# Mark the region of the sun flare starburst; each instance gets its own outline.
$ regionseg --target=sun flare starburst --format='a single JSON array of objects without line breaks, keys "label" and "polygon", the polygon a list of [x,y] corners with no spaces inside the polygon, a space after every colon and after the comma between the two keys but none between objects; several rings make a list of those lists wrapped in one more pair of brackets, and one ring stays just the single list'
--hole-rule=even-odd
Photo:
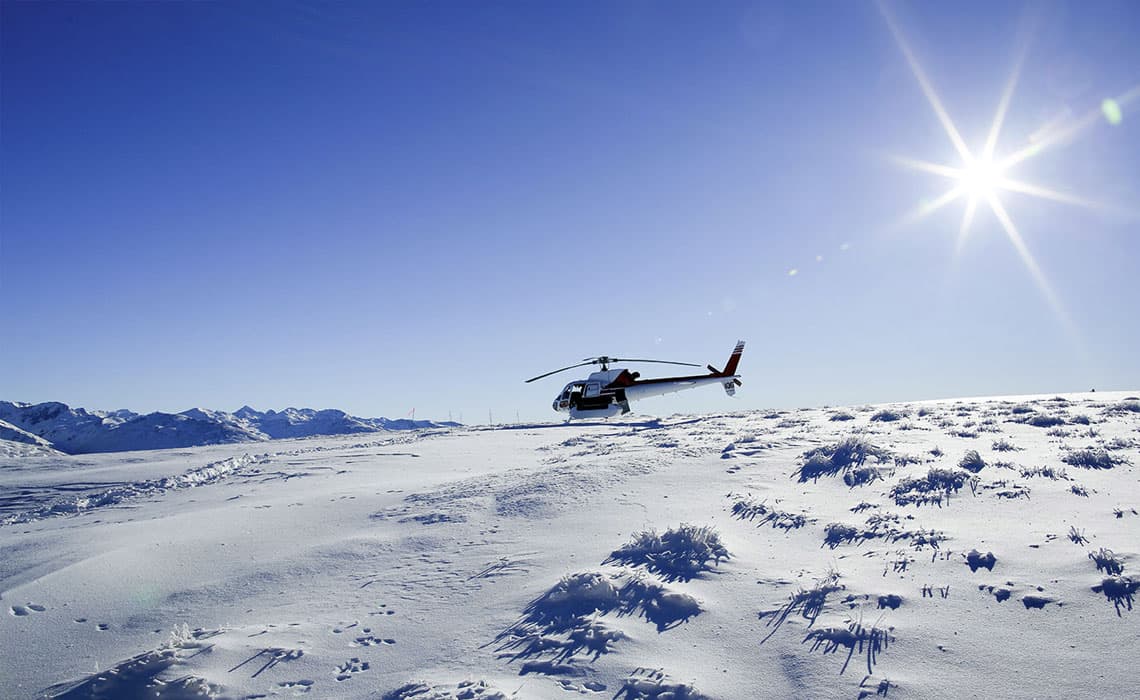
[{"label": "sun flare starburst", "polygon": [[910,224],[960,199],[966,200],[958,235],[957,248],[959,252],[968,237],[980,204],[986,206],[994,216],[1048,302],[1062,322],[1071,327],[1068,317],[1001,200],[1001,193],[1013,192],[1055,202],[1104,211],[1114,209],[1098,202],[1013,178],[1010,174],[1012,168],[1060,144],[1069,142],[1076,134],[1099,122],[1102,116],[1112,124],[1120,123],[1120,105],[1140,97],[1140,85],[1118,97],[1108,99],[1081,117],[1003,158],[995,157],[999,137],[1025,58],[1024,44],[1017,55],[1013,70],[1005,85],[985,143],[976,153],[968,147],[916,57],[884,0],[879,0],[878,6],[915,79],[957,153],[959,161],[956,165],[942,164],[901,156],[891,156],[894,161],[906,167],[945,177],[952,182],[949,190],[920,206],[903,219],[903,224]]}]

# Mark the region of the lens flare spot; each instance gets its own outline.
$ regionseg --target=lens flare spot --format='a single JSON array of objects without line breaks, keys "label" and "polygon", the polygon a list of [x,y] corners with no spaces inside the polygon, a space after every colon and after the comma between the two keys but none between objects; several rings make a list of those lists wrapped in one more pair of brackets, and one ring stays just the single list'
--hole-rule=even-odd
[{"label": "lens flare spot", "polygon": [[1119,103],[1111,97],[1103,101],[1101,105],[1102,111],[1106,120],[1112,125],[1116,125],[1120,124],[1123,118],[1123,112]]},{"label": "lens flare spot", "polygon": [[792,276],[793,277],[797,275],[798,273],[798,269],[794,268],[793,268],[788,271],[788,276]]}]

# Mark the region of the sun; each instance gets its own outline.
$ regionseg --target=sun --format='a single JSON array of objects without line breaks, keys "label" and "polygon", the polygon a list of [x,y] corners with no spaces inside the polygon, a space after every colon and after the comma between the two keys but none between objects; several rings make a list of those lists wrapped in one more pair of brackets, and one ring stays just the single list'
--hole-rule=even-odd
[{"label": "sun", "polygon": [[969,158],[960,170],[957,179],[965,194],[973,198],[988,199],[997,194],[1002,185],[1003,175],[1005,170],[1000,163],[996,162],[990,157]]}]

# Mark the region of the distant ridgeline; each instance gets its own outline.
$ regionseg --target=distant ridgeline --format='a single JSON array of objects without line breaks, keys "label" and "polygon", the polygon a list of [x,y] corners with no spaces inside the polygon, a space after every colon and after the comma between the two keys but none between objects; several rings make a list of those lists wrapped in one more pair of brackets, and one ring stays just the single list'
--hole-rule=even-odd
[{"label": "distant ridgeline", "polygon": [[0,401],[0,439],[74,454],[174,448],[275,439],[457,426],[454,422],[377,418],[360,418],[335,409],[320,410],[287,408],[281,411],[258,411],[246,406],[232,413],[195,408],[175,414],[157,412],[143,415],[126,410],[108,411],[90,411],[56,402],[34,404]]}]

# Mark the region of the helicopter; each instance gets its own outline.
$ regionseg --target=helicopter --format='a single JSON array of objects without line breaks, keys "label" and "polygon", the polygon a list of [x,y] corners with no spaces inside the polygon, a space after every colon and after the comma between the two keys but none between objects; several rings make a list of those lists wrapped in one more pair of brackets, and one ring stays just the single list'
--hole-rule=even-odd
[{"label": "helicopter", "polygon": [[592,372],[588,378],[569,382],[557,396],[552,405],[555,412],[569,412],[569,419],[582,418],[606,418],[631,412],[630,401],[676,392],[705,385],[720,384],[729,396],[735,395],[735,389],[743,384],[736,372],[745,345],[745,341],[738,341],[723,371],[707,364],[708,374],[641,379],[640,373],[618,368],[610,369],[610,365],[616,363],[653,363],[700,367],[698,364],[647,359],[634,359],[603,356],[585,359],[580,363],[542,374],[524,381],[529,383],[567,370],[589,365],[600,365],[600,371]]}]

